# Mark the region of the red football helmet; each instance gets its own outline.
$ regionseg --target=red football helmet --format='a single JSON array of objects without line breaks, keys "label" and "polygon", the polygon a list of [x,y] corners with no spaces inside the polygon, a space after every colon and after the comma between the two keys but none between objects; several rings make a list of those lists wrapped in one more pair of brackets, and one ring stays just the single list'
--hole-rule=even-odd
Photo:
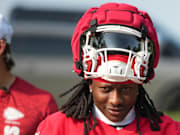
[{"label": "red football helmet", "polygon": [[83,76],[85,79],[94,78],[101,80],[110,82],[119,83],[130,81],[140,84],[145,83],[152,79],[154,75],[154,69],[157,65],[159,60],[159,46],[156,32],[150,17],[146,12],[138,10],[136,7],[127,4],[111,3],[106,4],[102,5],[98,8],[90,8],[82,17],[79,21],[76,27],[73,35],[71,45],[72,43],[73,61],[73,70],[79,74],[77,75]]}]

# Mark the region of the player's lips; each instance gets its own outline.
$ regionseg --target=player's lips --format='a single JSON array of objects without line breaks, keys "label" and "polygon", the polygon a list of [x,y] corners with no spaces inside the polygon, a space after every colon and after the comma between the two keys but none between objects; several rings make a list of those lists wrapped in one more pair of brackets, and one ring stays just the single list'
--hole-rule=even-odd
[{"label": "player's lips", "polygon": [[123,108],[108,108],[108,112],[112,115],[117,116],[121,115],[124,110]]}]

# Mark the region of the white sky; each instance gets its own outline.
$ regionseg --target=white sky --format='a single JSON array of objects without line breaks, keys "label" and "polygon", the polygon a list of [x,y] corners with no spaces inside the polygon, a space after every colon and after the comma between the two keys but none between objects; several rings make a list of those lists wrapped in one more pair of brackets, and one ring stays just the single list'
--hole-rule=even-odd
[{"label": "white sky", "polygon": [[138,9],[144,10],[147,11],[152,18],[153,22],[157,22],[158,24],[163,26],[169,35],[176,36],[174,37],[180,39],[180,0],[74,0],[77,2],[73,3],[70,2],[73,0],[66,0],[67,3],[71,3],[73,5],[76,5],[78,8],[79,1],[85,5],[100,5],[100,3],[111,2],[121,2],[125,3],[132,4],[138,7]]},{"label": "white sky", "polygon": [[154,22],[161,26],[165,29],[164,34],[170,35],[176,39],[176,40],[180,39],[180,9],[179,4],[180,6],[180,0],[0,0],[4,2],[0,6],[0,12],[6,14],[6,10],[9,6],[10,9],[12,5],[27,5],[31,7],[39,7],[39,8],[43,6],[50,7],[56,9],[64,8],[65,9],[87,9],[90,7],[94,6],[98,6],[104,3],[109,2],[119,2],[124,3],[131,4],[138,7],[138,9],[144,10],[148,12]]}]

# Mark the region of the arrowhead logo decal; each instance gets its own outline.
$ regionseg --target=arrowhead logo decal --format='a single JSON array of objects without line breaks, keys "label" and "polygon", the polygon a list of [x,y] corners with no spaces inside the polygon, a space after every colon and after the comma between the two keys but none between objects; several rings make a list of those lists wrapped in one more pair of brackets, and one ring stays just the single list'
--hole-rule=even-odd
[{"label": "arrowhead logo decal", "polygon": [[6,120],[16,120],[20,119],[24,117],[24,114],[18,110],[12,107],[9,107],[4,110],[4,114],[3,115]]}]

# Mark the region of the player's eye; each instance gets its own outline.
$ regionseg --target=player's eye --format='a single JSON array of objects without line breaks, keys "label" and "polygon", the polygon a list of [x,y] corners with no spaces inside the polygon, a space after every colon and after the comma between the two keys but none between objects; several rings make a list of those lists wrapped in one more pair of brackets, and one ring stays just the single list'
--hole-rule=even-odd
[{"label": "player's eye", "polygon": [[121,89],[121,93],[124,95],[130,95],[134,92],[133,87],[124,87]]},{"label": "player's eye", "polygon": [[103,91],[104,92],[109,92],[114,88],[110,87],[100,87]]}]

